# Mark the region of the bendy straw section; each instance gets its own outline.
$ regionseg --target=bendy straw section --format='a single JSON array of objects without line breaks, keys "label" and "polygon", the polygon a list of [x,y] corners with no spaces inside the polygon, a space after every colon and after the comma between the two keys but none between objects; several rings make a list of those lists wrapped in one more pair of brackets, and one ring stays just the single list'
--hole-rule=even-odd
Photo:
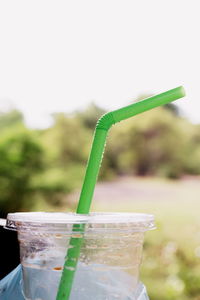
[{"label": "bendy straw section", "polygon": [[106,140],[108,131],[112,125],[116,123],[134,116],[141,113],[149,110],[176,100],[180,98],[185,96],[185,92],[182,86],[176,88],[157,95],[151,97],[141,101],[119,109],[108,113],[103,116],[97,123],[90,155],[87,166],[84,180],[77,209],[77,213],[85,214],[89,213],[90,208],[95,186],[100,168],[104,150]]}]

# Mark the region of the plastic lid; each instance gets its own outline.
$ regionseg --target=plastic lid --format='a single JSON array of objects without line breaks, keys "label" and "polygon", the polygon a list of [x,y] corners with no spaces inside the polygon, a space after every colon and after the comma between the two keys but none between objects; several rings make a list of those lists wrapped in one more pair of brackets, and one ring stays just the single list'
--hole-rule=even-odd
[{"label": "plastic lid", "polygon": [[127,223],[142,227],[144,231],[149,230],[155,228],[154,221],[154,216],[149,214],[135,213],[112,213],[114,212],[108,213],[101,212],[97,213],[91,213],[87,215],[71,213],[44,212],[32,212],[30,213],[12,213],[8,214],[7,218],[6,227],[8,229],[16,230],[20,227],[27,226],[34,227],[38,225],[39,227],[45,225],[49,225],[53,224],[54,226],[58,225],[73,224],[121,224]]}]

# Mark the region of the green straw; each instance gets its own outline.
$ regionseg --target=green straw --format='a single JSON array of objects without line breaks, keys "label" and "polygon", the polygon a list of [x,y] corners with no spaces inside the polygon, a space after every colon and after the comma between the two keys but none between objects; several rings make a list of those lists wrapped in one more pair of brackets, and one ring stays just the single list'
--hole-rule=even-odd
[{"label": "green straw", "polygon": [[[91,203],[103,155],[108,131],[113,124],[129,118],[141,113],[176,100],[185,96],[184,88],[180,86],[160,94],[153,96],[141,101],[119,109],[105,114],[98,120],[94,136],[92,146],[87,166],[84,180],[76,213],[80,214],[89,214]],[[71,291],[76,268],[83,240],[84,228],[84,224],[73,224],[74,237],[70,238],[70,246],[67,253],[59,287],[56,300],[68,300],[70,296]]]}]

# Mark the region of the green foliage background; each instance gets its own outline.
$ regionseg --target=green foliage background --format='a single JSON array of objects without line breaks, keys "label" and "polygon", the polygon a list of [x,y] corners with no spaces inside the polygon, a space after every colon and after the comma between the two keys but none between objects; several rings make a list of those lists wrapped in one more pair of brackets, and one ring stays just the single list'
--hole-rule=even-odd
[{"label": "green foliage background", "polygon": [[[43,130],[34,130],[26,127],[21,113],[15,109],[8,112],[0,112],[0,217],[5,217],[8,212],[36,210],[73,210],[75,205],[68,200],[68,194],[81,186],[92,141],[92,137],[97,119],[106,112],[92,103],[83,111],[78,111],[71,114],[59,113],[53,115],[53,124],[50,128]],[[143,177],[147,176],[165,178],[176,180],[187,174],[196,176],[200,174],[200,125],[192,124],[182,116],[173,104],[153,110],[114,126],[110,132],[99,178],[101,180],[113,180],[117,177],[125,175]],[[185,218],[184,223],[190,222],[190,226],[185,227],[178,221],[180,217],[179,209],[181,205],[177,204],[173,208],[174,215],[166,232],[165,228],[171,211],[161,210],[160,227],[157,234],[147,236],[144,252],[145,263],[142,270],[143,279],[148,288],[152,300],[200,300],[200,271],[199,256],[192,255],[190,250],[194,248],[190,240],[185,242],[185,240],[194,234],[194,226],[200,226],[200,222],[192,225],[193,221]],[[197,209],[195,214],[199,215]],[[195,246],[198,249],[198,242]],[[190,206],[186,212],[190,211]],[[145,203],[145,211],[147,207]]]}]

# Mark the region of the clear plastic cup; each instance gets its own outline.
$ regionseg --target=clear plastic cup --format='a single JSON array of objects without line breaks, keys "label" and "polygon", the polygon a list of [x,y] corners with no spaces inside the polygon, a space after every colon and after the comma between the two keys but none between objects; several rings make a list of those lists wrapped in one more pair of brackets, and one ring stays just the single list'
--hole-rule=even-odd
[{"label": "clear plastic cup", "polygon": [[[138,290],[142,288],[139,283],[139,267],[141,262],[144,234],[145,231],[155,228],[153,215],[133,213],[92,213],[88,215],[80,215],[69,213],[54,213],[36,212],[34,213],[20,213],[8,214],[6,228],[18,230],[18,238],[20,245],[20,254],[23,273],[23,291],[25,299],[30,300],[55,300],[67,249],[71,247],[69,242],[71,238],[83,238],[82,244],[71,293],[70,300],[98,300],[107,299],[112,300],[117,299],[124,300],[128,300],[138,299]],[[73,224],[84,224],[84,232],[73,232]]]}]

